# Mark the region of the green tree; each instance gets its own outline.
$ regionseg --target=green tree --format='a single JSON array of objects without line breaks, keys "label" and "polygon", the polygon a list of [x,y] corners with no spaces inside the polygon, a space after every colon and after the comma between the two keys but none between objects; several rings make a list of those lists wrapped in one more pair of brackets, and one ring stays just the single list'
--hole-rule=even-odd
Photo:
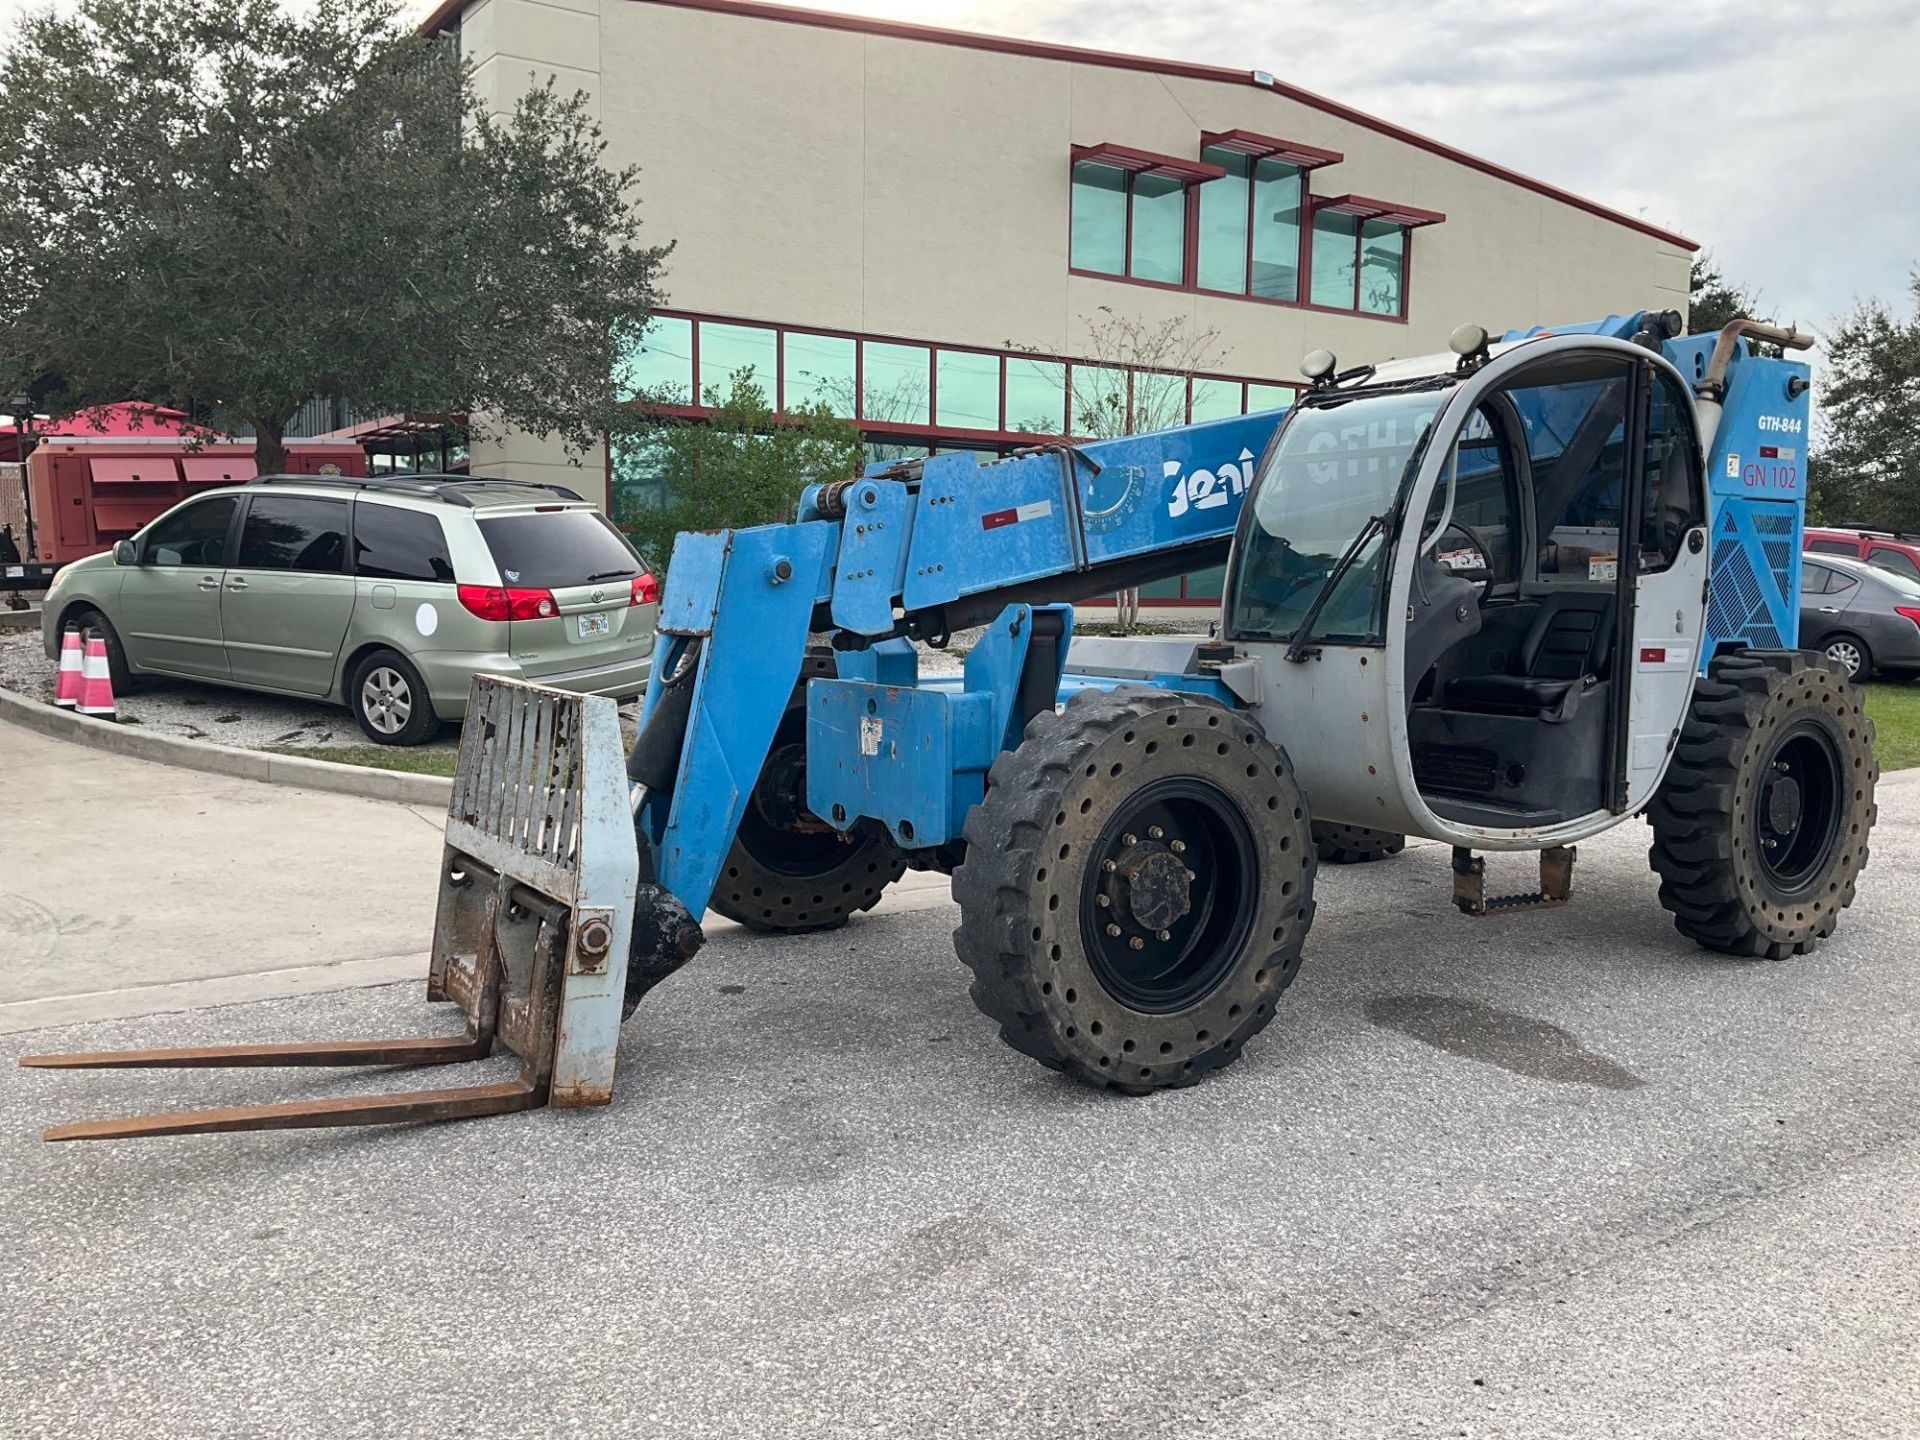
[{"label": "green tree", "polygon": [[1830,329],[1820,387],[1824,440],[1813,477],[1813,501],[1826,521],[1920,533],[1920,273],[1908,281],[1912,313],[1899,316],[1879,298],[1861,302]]},{"label": "green tree", "polygon": [[414,34],[396,0],[322,0],[294,15],[270,0],[83,0],[70,15],[40,14],[20,22],[0,60],[0,263],[11,313],[0,342],[0,380],[61,377],[60,409],[138,396],[206,413],[215,405],[255,427],[263,469],[282,466],[284,429],[303,401],[326,395],[362,411],[481,412],[580,449],[643,423],[612,396],[615,356],[636,337],[654,302],[663,249],[642,246],[631,200],[637,171],[606,169],[601,138],[582,97],[535,89],[503,120],[485,110],[451,43]]},{"label": "green tree", "polygon": [[864,451],[858,429],[819,404],[775,415],[750,366],[732,374],[727,392],[709,386],[702,399],[710,411],[703,421],[688,423],[659,422],[642,444],[623,449],[615,467],[616,487],[634,498],[617,506],[616,518],[634,537],[658,572],[664,574],[675,536],[682,532],[757,525],[793,519],[801,490],[808,484],[850,477],[861,469]]}]

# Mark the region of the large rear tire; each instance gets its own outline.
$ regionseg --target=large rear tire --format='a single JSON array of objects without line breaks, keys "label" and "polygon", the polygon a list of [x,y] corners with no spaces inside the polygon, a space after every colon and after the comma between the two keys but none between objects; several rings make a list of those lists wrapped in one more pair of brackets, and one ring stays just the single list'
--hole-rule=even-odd
[{"label": "large rear tire", "polygon": [[1318,857],[1323,862],[1343,865],[1375,862],[1400,853],[1405,849],[1406,836],[1356,825],[1316,821],[1311,828]]},{"label": "large rear tire", "polygon": [[1245,1043],[1271,1021],[1279,997],[1296,974],[1312,916],[1316,862],[1306,805],[1287,758],[1245,719],[1215,704],[1157,690],[1123,689],[1036,716],[1019,747],[995,761],[985,796],[967,818],[967,858],[953,876],[961,912],[955,948],[974,976],[971,995],[1011,1047],[1051,1068],[1130,1095],[1189,1084],[1236,1059]]},{"label": "large rear tire", "polygon": [[810,655],[776,732],[768,756],[710,900],[711,909],[756,931],[796,933],[830,929],[843,925],[852,914],[872,908],[907,866],[903,855],[883,829],[866,821],[853,831],[841,833],[819,819],[805,806],[805,688],[809,677],[834,673],[830,656]]},{"label": "large rear tire", "polygon": [[1654,833],[1650,864],[1661,877],[1660,898],[1681,933],[1718,952],[1776,960],[1813,951],[1854,899],[1857,878],[1868,861],[1870,832],[1876,817],[1874,731],[1858,688],[1816,654],[1794,651],[1745,653],[1718,659],[1696,689],[1672,765],[1648,813]]}]

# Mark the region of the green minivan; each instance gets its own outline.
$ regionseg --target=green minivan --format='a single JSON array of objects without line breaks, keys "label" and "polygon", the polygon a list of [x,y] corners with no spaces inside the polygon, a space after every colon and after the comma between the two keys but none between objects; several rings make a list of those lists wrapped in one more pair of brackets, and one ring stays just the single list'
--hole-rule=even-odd
[{"label": "green minivan", "polygon": [[116,690],[142,675],[163,675],[343,703],[369,738],[380,744],[417,744],[462,715],[474,673],[500,674],[572,691],[630,698],[644,691],[650,672],[660,587],[645,561],[600,510],[566,487],[456,475],[408,475],[366,479],[276,475],[199,494],[157,517],[129,540],[60,569],[46,597],[42,625],[46,652],[56,660],[66,627],[92,628],[104,637]]}]

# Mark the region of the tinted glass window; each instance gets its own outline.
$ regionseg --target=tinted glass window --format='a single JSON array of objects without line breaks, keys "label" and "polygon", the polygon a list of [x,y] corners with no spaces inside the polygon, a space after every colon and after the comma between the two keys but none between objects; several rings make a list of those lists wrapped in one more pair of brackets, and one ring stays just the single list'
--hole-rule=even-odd
[{"label": "tinted glass window", "polygon": [[255,495],[251,501],[243,528],[237,566],[247,569],[340,573],[346,556],[347,500]]},{"label": "tinted glass window", "polygon": [[653,316],[636,345],[630,349],[616,368],[616,391],[623,398],[641,394],[662,403],[686,404],[692,400],[692,322],[686,319]]},{"label": "tinted glass window", "polygon": [[224,565],[227,536],[238,499],[232,496],[211,498],[189,505],[158,520],[143,539],[142,564],[161,566],[219,567]]},{"label": "tinted glass window", "polygon": [[699,403],[714,403],[715,398],[724,401],[732,392],[732,377],[741,372],[749,372],[752,383],[758,386],[768,407],[774,403],[777,380],[776,356],[777,342],[775,331],[765,328],[702,321],[700,326]]},{"label": "tinted glass window", "polygon": [[1066,366],[1060,362],[1009,357],[1006,362],[1006,428],[1013,431],[1050,435],[1066,433]]},{"label": "tinted glass window", "polygon": [[1000,361],[998,356],[976,352],[940,350],[937,354],[936,365],[937,425],[972,429],[998,429],[1000,402]]},{"label": "tinted glass window", "polygon": [[1125,267],[1127,175],[1116,167],[1080,162],[1073,166],[1070,265],[1075,268],[1112,274],[1122,274]]},{"label": "tinted glass window", "polygon": [[855,341],[850,338],[788,331],[784,347],[784,408],[790,412],[811,405],[822,405],[841,417],[853,418],[857,409]]},{"label": "tinted glass window", "polygon": [[930,351],[924,347],[878,342],[863,342],[863,417],[872,422],[924,425],[930,423]]},{"label": "tinted glass window", "polygon": [[1241,382],[1195,378],[1192,383],[1192,420],[1196,422],[1237,416],[1242,413],[1243,395]]},{"label": "tinted glass window", "polygon": [[1649,417],[1642,520],[1642,571],[1664,570],[1677,557],[1686,533],[1705,518],[1693,431],[1691,401],[1670,377],[1662,374],[1654,390]]},{"label": "tinted glass window", "polygon": [[1368,313],[1396,315],[1401,313],[1406,232],[1403,226],[1376,220],[1367,220],[1362,229],[1361,238],[1360,309]]},{"label": "tinted glass window", "polygon": [[1817,564],[1805,563],[1802,568],[1801,591],[1802,595],[1819,595],[1827,593],[1831,588],[1835,572]]},{"label": "tinted glass window", "polygon": [[364,501],[359,501],[354,518],[353,535],[357,573],[364,577],[419,581],[453,581],[454,575],[440,521],[432,514]]},{"label": "tinted glass window", "polygon": [[1245,293],[1247,278],[1249,180],[1250,160],[1246,154],[1214,148],[1202,150],[1201,160],[1225,168],[1227,175],[1200,185],[1198,284],[1203,288],[1234,293]]},{"label": "tinted glass window", "polygon": [[1186,188],[1181,180],[1143,173],[1134,179],[1131,269],[1133,277],[1171,284],[1183,283],[1186,218]]},{"label": "tinted glass window", "polygon": [[1846,593],[1855,589],[1860,584],[1859,580],[1855,577],[1830,571],[1828,584],[1824,593],[1837,595]]},{"label": "tinted glass window", "polygon": [[1813,552],[1850,556],[1858,556],[1858,545],[1850,541],[1815,539],[1806,547]]},{"label": "tinted glass window", "polygon": [[1903,551],[1876,547],[1869,553],[1868,563],[1876,567],[1907,578],[1920,580],[1920,564],[1916,564],[1913,558]]},{"label": "tinted glass window", "polygon": [[1355,308],[1355,295],[1358,223],[1354,216],[1333,211],[1320,211],[1313,219],[1311,300],[1314,304],[1351,310]]},{"label": "tinted glass window", "polygon": [[1303,187],[1302,173],[1296,166],[1265,158],[1258,163],[1254,171],[1251,293],[1264,298],[1291,301],[1299,299],[1300,214]]},{"label": "tinted glass window", "polygon": [[627,540],[596,510],[582,508],[480,519],[477,524],[507,586],[550,589],[604,581],[623,581],[642,570],[643,562]]}]

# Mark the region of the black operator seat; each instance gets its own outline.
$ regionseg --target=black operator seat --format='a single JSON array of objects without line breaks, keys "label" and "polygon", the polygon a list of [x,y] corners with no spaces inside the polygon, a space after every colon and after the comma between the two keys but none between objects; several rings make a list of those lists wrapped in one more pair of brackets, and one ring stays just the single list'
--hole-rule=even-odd
[{"label": "black operator seat", "polygon": [[1451,708],[1496,710],[1502,712],[1544,712],[1556,709],[1571,690],[1589,676],[1602,677],[1607,671],[1613,640],[1616,598],[1610,593],[1564,592],[1546,598],[1523,640],[1514,673],[1457,676],[1446,683],[1442,703]]}]

